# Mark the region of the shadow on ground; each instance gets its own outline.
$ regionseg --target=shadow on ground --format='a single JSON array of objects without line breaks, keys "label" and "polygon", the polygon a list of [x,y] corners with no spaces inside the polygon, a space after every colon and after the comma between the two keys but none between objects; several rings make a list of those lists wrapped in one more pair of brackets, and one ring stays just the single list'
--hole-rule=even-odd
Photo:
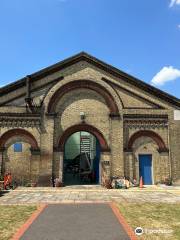
[{"label": "shadow on ground", "polygon": [[2,190],[4,191],[0,190],[0,197],[4,196],[6,193],[9,193],[8,189],[7,191]]}]

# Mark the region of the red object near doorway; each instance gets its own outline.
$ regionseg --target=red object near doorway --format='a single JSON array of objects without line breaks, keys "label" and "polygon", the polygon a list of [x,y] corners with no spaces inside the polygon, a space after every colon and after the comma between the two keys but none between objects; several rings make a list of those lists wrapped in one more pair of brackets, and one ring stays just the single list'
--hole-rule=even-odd
[{"label": "red object near doorway", "polygon": [[139,187],[142,188],[143,188],[143,180],[141,175],[140,179],[140,183]]}]

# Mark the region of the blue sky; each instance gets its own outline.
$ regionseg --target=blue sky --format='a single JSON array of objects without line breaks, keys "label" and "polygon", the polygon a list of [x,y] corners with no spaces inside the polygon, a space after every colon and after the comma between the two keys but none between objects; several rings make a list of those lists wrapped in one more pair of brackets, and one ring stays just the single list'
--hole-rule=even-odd
[{"label": "blue sky", "polygon": [[0,0],[0,87],[57,62],[77,53],[81,51],[85,51],[106,62],[138,78],[180,98],[180,0],[31,0],[27,1],[23,0]]}]

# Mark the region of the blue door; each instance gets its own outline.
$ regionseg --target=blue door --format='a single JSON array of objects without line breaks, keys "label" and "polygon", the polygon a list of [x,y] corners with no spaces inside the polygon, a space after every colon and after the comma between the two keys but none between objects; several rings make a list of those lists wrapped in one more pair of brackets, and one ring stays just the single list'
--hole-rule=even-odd
[{"label": "blue door", "polygon": [[144,186],[145,185],[151,185],[152,183],[152,155],[146,154],[147,155],[142,154],[144,155],[139,155],[139,177],[143,176],[142,177]]}]

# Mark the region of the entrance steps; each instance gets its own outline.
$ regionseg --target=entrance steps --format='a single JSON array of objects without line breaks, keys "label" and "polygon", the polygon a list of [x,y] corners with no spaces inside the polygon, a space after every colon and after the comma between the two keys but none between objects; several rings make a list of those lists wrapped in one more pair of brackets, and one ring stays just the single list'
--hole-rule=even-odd
[{"label": "entrance steps", "polygon": [[70,186],[66,186],[62,188],[65,189],[79,189],[82,190],[80,189],[85,190],[89,190],[89,189],[93,190],[104,189],[101,185],[72,185]]},{"label": "entrance steps", "polygon": [[14,190],[8,190],[11,191],[21,191],[38,192],[50,192],[71,191],[104,191],[108,190],[100,185],[68,185],[70,186],[58,187],[19,187]]}]

